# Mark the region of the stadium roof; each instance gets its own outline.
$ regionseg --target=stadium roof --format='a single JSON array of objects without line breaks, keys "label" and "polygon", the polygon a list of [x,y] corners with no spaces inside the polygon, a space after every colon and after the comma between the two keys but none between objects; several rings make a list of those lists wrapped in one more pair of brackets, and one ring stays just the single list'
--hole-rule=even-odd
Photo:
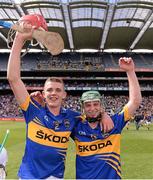
[{"label": "stadium roof", "polygon": [[[153,43],[152,39],[153,33],[153,0],[24,0],[20,1],[20,3],[16,0],[0,0],[0,20],[10,21],[8,22],[16,23],[21,16],[27,14],[35,13],[42,14],[46,20],[50,31],[59,32],[63,38],[65,43],[65,49],[73,50],[86,49],[94,49],[102,51],[106,49],[123,49],[127,50],[140,49],[149,49],[153,50]],[[0,48],[2,49],[7,48],[7,36],[8,30],[0,26]]]}]

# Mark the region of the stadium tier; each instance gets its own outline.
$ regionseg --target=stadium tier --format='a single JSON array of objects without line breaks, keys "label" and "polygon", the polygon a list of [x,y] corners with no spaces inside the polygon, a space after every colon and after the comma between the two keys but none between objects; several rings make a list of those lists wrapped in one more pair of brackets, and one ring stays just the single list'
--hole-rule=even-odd
[{"label": "stadium tier", "polygon": [[[118,67],[118,59],[121,57],[125,57],[129,55],[126,53],[63,53],[57,56],[53,57],[48,53],[30,53],[22,58],[22,78],[29,92],[32,92],[38,90],[42,91],[44,83],[46,78],[50,76],[62,76],[65,82],[65,87],[68,93],[68,100],[65,105],[77,110],[80,110],[80,106],[77,102],[78,98],[83,91],[90,90],[97,90],[104,94],[106,99],[110,100],[108,96],[115,100],[114,96],[122,95],[127,96],[128,90],[128,86],[126,74],[125,72],[121,72]],[[153,58],[152,54],[143,54],[133,54],[131,55],[136,65],[136,69],[137,73],[139,79],[142,92],[144,96],[144,107],[148,105],[147,100],[150,102],[152,101],[153,89],[153,77],[152,73],[153,69]],[[1,106],[1,110],[0,117],[20,116],[21,113],[19,109],[15,100],[11,94],[12,92],[6,78],[6,70],[8,59],[9,54],[1,53],[0,70],[0,80]],[[110,104],[113,109],[116,107],[120,108],[122,103],[114,106],[114,102],[108,101],[106,105],[107,112],[110,112]],[[10,101],[13,103],[12,107],[4,108],[7,103],[8,105]],[[72,101],[69,106],[69,96],[73,96]],[[150,113],[152,113],[153,109],[150,109]],[[144,112],[149,110],[143,109]],[[148,97],[146,96],[151,95]]]},{"label": "stadium tier", "polygon": [[[63,53],[57,56],[52,56],[48,53],[30,53],[28,54],[22,58],[22,70],[25,71],[32,71],[36,70],[41,71],[54,70],[66,71],[71,70],[69,71],[75,70],[80,71],[78,70],[90,72],[91,71],[113,71],[119,70],[118,67],[118,59],[121,57],[127,57],[129,56],[133,58],[136,65],[137,72],[138,71],[152,71],[153,69],[153,55],[151,54],[143,53],[145,54],[137,53],[139,54],[134,53],[129,55],[130,54],[124,53]],[[6,68],[9,54],[5,53],[0,53],[1,60],[0,64],[1,62],[0,70],[2,71],[6,71]]]}]

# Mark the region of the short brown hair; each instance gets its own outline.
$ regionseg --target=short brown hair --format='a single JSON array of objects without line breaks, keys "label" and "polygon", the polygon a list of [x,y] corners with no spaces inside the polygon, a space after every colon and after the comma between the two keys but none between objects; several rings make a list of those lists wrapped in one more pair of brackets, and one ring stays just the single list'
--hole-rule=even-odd
[{"label": "short brown hair", "polygon": [[44,86],[45,86],[47,82],[57,82],[63,84],[63,88],[64,86],[64,82],[62,78],[58,77],[48,77],[44,84]]}]

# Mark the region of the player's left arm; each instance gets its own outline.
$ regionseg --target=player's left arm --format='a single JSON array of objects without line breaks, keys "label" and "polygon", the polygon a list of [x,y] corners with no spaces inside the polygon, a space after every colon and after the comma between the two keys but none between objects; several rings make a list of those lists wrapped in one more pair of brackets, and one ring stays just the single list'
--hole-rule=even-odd
[{"label": "player's left arm", "polygon": [[45,100],[41,92],[39,91],[34,91],[36,92],[32,92],[30,95],[30,97],[31,97],[39,104],[43,107],[45,106]]},{"label": "player's left arm", "polygon": [[132,58],[127,58],[123,57],[119,59],[119,65],[122,70],[126,71],[128,79],[129,85],[129,100],[125,107],[126,113],[125,120],[129,120],[130,117],[133,116],[136,110],[137,109],[138,109],[141,103],[142,99],[142,97],[140,87],[135,71],[135,66]]}]

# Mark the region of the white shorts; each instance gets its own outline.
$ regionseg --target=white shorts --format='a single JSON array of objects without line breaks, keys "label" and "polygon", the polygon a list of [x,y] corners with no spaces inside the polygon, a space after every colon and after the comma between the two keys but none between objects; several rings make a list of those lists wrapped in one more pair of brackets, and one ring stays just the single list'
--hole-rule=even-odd
[{"label": "white shorts", "polygon": [[[63,180],[63,178],[59,178],[52,176],[48,176],[50,177],[46,178],[46,180],[54,180],[52,179],[59,180]],[[19,180],[24,180],[21,178],[19,178]],[[36,180],[35,178],[34,180]]]},{"label": "white shorts", "polygon": [[8,157],[6,149],[3,147],[2,151],[0,153],[0,179],[3,180],[6,178],[6,174],[5,167],[8,160]]},{"label": "white shorts", "polygon": [[0,153],[0,164],[3,164],[1,165],[6,166],[7,160],[8,162],[8,157],[6,149],[3,147],[2,151]]}]

